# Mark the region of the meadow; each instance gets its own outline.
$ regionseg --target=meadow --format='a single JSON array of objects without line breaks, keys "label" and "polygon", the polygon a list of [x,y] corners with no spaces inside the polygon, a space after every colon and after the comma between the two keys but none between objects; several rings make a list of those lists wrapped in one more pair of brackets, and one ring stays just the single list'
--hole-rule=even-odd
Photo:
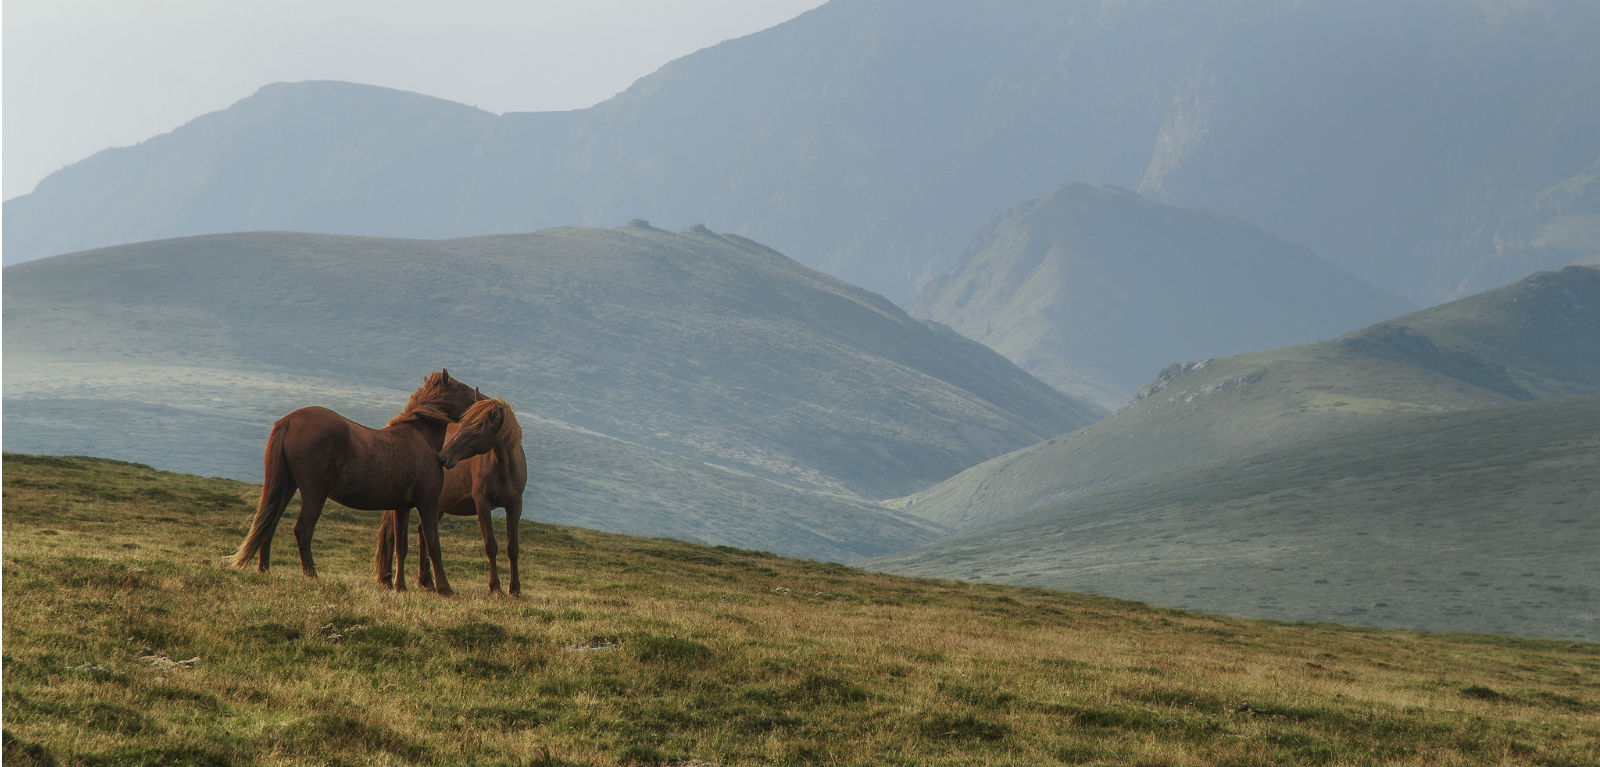
[{"label": "meadow", "polygon": [[223,562],[243,537],[259,489],[247,483],[182,475],[114,461],[6,454],[3,467],[4,755],[5,764],[1050,764],[1592,764],[1600,762],[1600,645],[1493,635],[1452,635],[1240,620],[1059,591],[889,576],[758,552],[524,522],[522,598],[491,597],[475,523],[455,518],[444,526],[446,562],[458,596],[383,591],[370,574],[376,514],[330,506],[317,529],[318,581],[300,576],[286,518],[269,575],[228,569]]}]

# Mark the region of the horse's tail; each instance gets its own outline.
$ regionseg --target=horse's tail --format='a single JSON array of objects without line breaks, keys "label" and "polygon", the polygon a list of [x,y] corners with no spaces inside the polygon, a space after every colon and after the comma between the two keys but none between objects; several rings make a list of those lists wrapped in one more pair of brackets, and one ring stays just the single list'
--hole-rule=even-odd
[{"label": "horse's tail", "polygon": [[374,570],[375,576],[382,582],[388,582],[396,575],[393,571],[394,541],[394,531],[397,524],[396,514],[392,511],[385,511],[382,516],[375,549]]},{"label": "horse's tail", "polygon": [[250,533],[232,558],[232,566],[239,568],[246,567],[250,559],[256,556],[265,542],[269,541],[297,488],[290,473],[284,443],[288,429],[288,417],[275,423],[267,441],[264,456],[265,477],[262,491]]}]

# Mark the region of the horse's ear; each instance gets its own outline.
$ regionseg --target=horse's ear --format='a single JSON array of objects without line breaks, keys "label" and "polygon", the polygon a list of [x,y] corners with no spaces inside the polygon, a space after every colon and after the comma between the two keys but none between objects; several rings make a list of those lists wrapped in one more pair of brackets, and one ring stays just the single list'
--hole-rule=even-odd
[{"label": "horse's ear", "polygon": [[450,379],[447,368],[441,370],[441,375],[443,383],[448,383]]}]

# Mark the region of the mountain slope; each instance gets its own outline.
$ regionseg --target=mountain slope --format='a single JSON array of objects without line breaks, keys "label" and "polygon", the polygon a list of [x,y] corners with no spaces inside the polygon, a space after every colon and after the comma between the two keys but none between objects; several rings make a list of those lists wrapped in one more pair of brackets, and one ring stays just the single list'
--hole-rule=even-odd
[{"label": "mountain slope", "polygon": [[961,263],[923,289],[908,310],[944,324],[996,350],[1057,388],[1116,407],[1126,402],[1154,371],[1173,361],[1228,355],[1325,339],[1410,309],[1406,302],[1351,277],[1306,251],[1240,222],[1203,211],[1166,207],[1113,188],[1070,183],[1049,196],[1020,205],[986,225],[974,239]]},{"label": "mountain slope", "polygon": [[1330,341],[1174,365],[1141,390],[1133,403],[1091,427],[988,461],[902,501],[905,509],[946,526],[966,527],[1036,509],[1128,481],[1234,455],[1248,454],[1343,432],[1396,414],[1469,409],[1551,396],[1600,393],[1600,269],[1572,265],[1557,272],[1539,273],[1512,285],[1384,322]]},{"label": "mountain slope", "polygon": [[[367,424],[386,421],[425,372],[443,366],[537,419],[569,431],[574,451],[609,457],[612,467],[566,463],[564,490],[533,488],[530,508],[564,497],[568,508],[541,518],[630,520],[621,529],[660,533],[699,530],[701,539],[842,559],[932,536],[938,528],[861,501],[916,490],[981,460],[1086,424],[1100,414],[1095,407],[1065,397],[975,343],[908,317],[883,299],[809,270],[758,244],[697,229],[674,235],[640,223],[613,230],[559,229],[524,235],[444,241],[395,240],[274,233],[223,235],[148,243],[49,259],[8,268],[4,278],[7,448],[99,453],[251,479],[259,470],[260,440],[273,419],[300,405],[328,404]],[[746,534],[765,522],[729,520],[766,514],[753,498],[785,497],[783,533]],[[830,530],[818,510],[874,515],[875,521]],[[687,470],[707,481],[705,492],[675,476]],[[530,455],[543,456],[537,427],[530,430]],[[682,513],[707,515],[698,522],[668,519]],[[796,538],[828,537],[822,549]]]},{"label": "mountain slope", "polygon": [[406,94],[327,82],[269,86],[231,108],[134,147],[110,150],[61,171],[5,207],[5,259],[18,260],[122,242],[240,229],[287,229],[414,237],[441,237],[528,230],[559,224],[611,225],[639,216],[680,225],[699,220],[773,244],[804,262],[901,301],[959,259],[955,244],[1006,208],[1074,180],[1116,184],[1162,202],[1211,209],[1252,222],[1391,292],[1427,304],[1571,261],[1574,224],[1600,213],[1591,194],[1569,194],[1600,155],[1600,59],[1591,43],[1600,28],[1600,8],[1588,3],[1506,0],[1470,4],[1361,2],[1073,3],[1021,0],[976,5],[958,0],[832,2],[780,26],[677,59],[608,102],[578,112],[495,115]]},{"label": "mountain slope", "polygon": [[923,547],[872,561],[868,565],[893,572],[1074,589],[1208,611],[1287,620],[1316,620],[1434,631],[1484,631],[1593,640],[1600,637],[1600,619],[1592,607],[1600,591],[1600,477],[1592,468],[1600,461],[1600,395],[1545,400],[1449,413],[1398,416],[1331,437],[1307,440],[1257,454],[1206,463],[1093,492],[970,530]]}]

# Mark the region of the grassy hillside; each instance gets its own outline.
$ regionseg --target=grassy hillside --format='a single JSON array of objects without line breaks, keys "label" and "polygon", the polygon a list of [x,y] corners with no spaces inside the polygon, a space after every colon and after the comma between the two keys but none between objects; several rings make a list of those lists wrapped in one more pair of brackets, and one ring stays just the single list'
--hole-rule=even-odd
[{"label": "grassy hillside", "polygon": [[1247,455],[1345,432],[1401,414],[1471,409],[1549,396],[1600,392],[1600,269],[1575,266],[1533,276],[1512,285],[1385,322],[1330,341],[1170,366],[1140,392],[1132,404],[1090,427],[986,462],[901,501],[904,509],[946,526],[967,527],[1049,506],[1121,483],[1233,456]]},{"label": "grassy hillside", "polygon": [[1307,440],[1249,456],[1213,461],[1091,492],[867,564],[894,572],[1066,588],[1206,611],[1289,620],[1325,620],[1395,628],[1480,631],[1600,640],[1600,558],[1600,474],[1593,470],[1600,461],[1600,394],[1445,413],[1398,416],[1333,437]]},{"label": "grassy hillside", "polygon": [[1125,404],[1155,371],[1175,361],[1229,355],[1325,339],[1410,310],[1412,305],[1338,270],[1306,250],[1239,221],[1205,211],[1161,205],[1115,188],[1070,183],[1046,197],[1023,203],[985,225],[957,267],[923,288],[908,310],[937,321],[987,345],[1058,388],[1115,408]]},{"label": "grassy hillside", "polygon": [[[385,593],[369,580],[372,514],[331,507],[317,530],[322,580],[302,580],[283,546],[268,577],[219,566],[244,533],[255,487],[95,459],[10,456],[4,461],[4,757],[7,764],[258,764],[349,763],[727,764],[1364,763],[1587,764],[1600,760],[1600,650],[1595,645],[1498,637],[1430,635],[1218,618],[1063,592],[900,578],[753,552],[528,524],[523,599]],[[445,527],[445,554],[458,584],[484,583],[472,526],[458,521]]]},{"label": "grassy hillside", "polygon": [[[48,259],[6,269],[4,306],[7,448],[16,450],[101,455],[245,479],[258,479],[261,441],[274,418],[303,405],[323,403],[369,425],[389,418],[426,371],[443,366],[540,422],[528,434],[536,466],[530,506],[543,520],[626,520],[615,529],[681,535],[808,556],[854,558],[929,539],[929,525],[861,502],[917,490],[982,460],[1086,424],[1101,414],[1095,406],[1062,395],[974,342],[910,318],[887,301],[805,268],[756,243],[695,228],[678,235],[632,224],[615,230],[561,229],[522,235],[443,241],[388,240],[279,233],[224,235],[143,244]],[[820,534],[842,544],[807,542]],[[734,516],[793,519],[735,521]]]}]

